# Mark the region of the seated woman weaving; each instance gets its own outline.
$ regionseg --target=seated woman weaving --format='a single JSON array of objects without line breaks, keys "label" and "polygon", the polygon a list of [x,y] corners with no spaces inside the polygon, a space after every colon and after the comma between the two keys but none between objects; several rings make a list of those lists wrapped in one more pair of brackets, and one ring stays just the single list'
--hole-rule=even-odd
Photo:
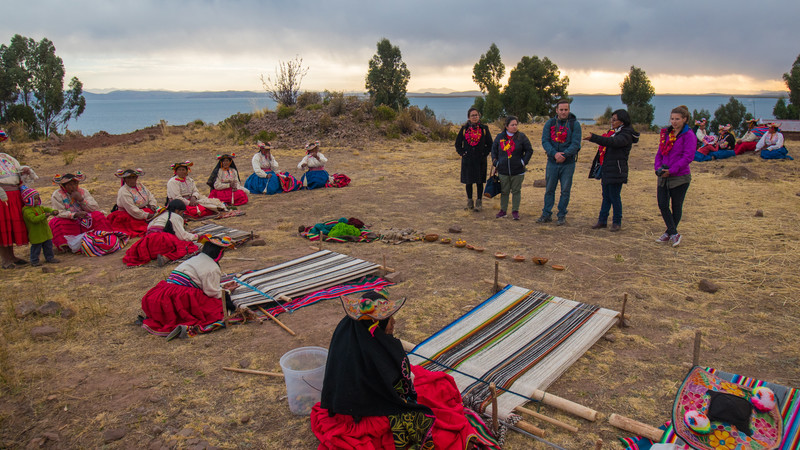
[{"label": "seated woman weaving", "polygon": [[392,336],[394,325],[394,314],[404,303],[405,299],[390,301],[384,293],[369,291],[360,299],[341,298],[347,316],[340,321],[331,339],[320,403],[313,407],[311,415],[311,428],[320,441],[319,449],[352,449],[356,448],[395,449],[434,449],[498,448],[497,443],[482,436],[467,420],[466,413],[481,422],[475,414],[463,407],[460,394],[452,377],[444,372],[432,372],[417,366],[411,366],[400,341]]},{"label": "seated woman weaving", "polygon": [[186,204],[177,198],[169,202],[166,210],[151,220],[147,227],[145,236],[130,247],[123,258],[123,262],[129,266],[137,266],[145,264],[153,260],[159,259],[159,265],[163,265],[167,261],[174,261],[197,251],[198,247],[194,243],[198,238],[196,234],[185,231],[183,215],[186,209]]}]

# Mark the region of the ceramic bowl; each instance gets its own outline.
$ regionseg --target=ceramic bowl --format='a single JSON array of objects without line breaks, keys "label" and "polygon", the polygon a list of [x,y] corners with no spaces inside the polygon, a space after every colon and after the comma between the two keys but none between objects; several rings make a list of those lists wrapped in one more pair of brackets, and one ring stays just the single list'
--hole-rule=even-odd
[{"label": "ceramic bowl", "polygon": [[538,257],[533,257],[532,260],[534,262],[538,265],[543,265],[548,262],[548,258]]},{"label": "ceramic bowl", "polygon": [[433,242],[439,239],[439,235],[437,234],[428,234],[424,236],[424,240],[429,242]]}]

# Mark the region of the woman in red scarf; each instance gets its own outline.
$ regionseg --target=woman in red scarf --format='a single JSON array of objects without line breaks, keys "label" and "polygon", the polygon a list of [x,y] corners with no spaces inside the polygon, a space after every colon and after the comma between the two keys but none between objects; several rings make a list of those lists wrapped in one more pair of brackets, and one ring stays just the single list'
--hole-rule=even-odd
[{"label": "woman in red scarf", "polygon": [[[461,127],[455,142],[456,151],[461,157],[461,183],[466,185],[467,203],[467,210],[481,211],[482,207],[483,188],[486,181],[487,165],[487,157],[491,151],[492,141],[488,127],[480,122],[480,112],[475,108],[469,108],[468,113],[468,121]],[[473,183],[477,188],[477,198],[473,202]]]}]

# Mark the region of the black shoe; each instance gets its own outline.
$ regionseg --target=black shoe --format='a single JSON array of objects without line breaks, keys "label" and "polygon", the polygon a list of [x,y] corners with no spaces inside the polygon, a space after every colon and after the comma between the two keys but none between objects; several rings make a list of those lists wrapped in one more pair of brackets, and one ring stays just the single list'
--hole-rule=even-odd
[{"label": "black shoe", "polygon": [[597,229],[606,228],[608,224],[604,223],[598,222],[592,226],[591,225],[591,229]]},{"label": "black shoe", "polygon": [[137,317],[134,321],[134,325],[138,326],[142,326],[143,324],[143,320],[145,320],[145,317],[141,315],[137,315]]},{"label": "black shoe", "polygon": [[541,215],[536,221],[536,223],[547,223],[552,222],[552,218],[551,216],[547,216]]},{"label": "black shoe", "polygon": [[565,217],[561,217],[557,219],[557,224],[558,226],[562,226],[566,224],[566,220]]},{"label": "black shoe", "polygon": [[170,341],[176,338],[186,338],[188,334],[188,327],[185,325],[178,325],[174,330],[168,334],[165,340]]}]

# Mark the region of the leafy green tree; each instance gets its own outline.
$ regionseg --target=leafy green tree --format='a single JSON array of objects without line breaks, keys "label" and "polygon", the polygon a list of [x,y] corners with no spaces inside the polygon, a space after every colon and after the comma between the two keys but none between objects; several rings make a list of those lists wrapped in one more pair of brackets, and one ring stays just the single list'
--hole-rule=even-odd
[{"label": "leafy green tree", "polygon": [[708,121],[710,121],[710,113],[707,109],[702,109],[699,111],[695,109],[694,109],[692,113],[692,116],[690,120],[690,126],[694,124],[695,121],[699,121],[703,119],[704,118]]},{"label": "leafy green tree", "polygon": [[790,120],[800,118],[800,109],[793,104],[787,104],[783,98],[779,98],[773,110],[773,116],[777,119],[782,119],[780,120],[788,119]]},{"label": "leafy green tree", "polygon": [[528,122],[533,116],[542,115],[551,115],[554,111],[556,103],[560,98],[567,97],[567,89],[569,82],[569,78],[561,75],[557,65],[546,58],[540,59],[536,56],[530,57],[525,56],[509,74],[508,84],[502,94],[502,101],[506,114],[517,116],[521,122]]},{"label": "leafy green tree", "polygon": [[503,111],[503,107],[500,94],[501,80],[505,73],[505,66],[502,62],[499,50],[496,44],[492,43],[488,51],[480,57],[479,61],[473,66],[473,80],[479,87],[481,91],[485,94],[485,98],[476,99],[474,106],[480,111],[485,120],[490,121],[494,121],[502,115]]},{"label": "leafy green tree", "polygon": [[72,118],[76,118],[82,114],[85,109],[85,99],[82,94],[82,83],[74,76],[69,84],[70,89],[65,93],[64,88],[64,79],[65,71],[62,59],[55,54],[55,46],[49,39],[43,38],[36,46],[32,53],[30,67],[33,91],[32,105],[39,123],[46,136],[52,131],[57,131],[58,127]]},{"label": "leafy green tree", "polygon": [[384,38],[377,43],[377,52],[369,62],[369,68],[367,73],[365,86],[371,98],[375,105],[386,105],[397,110],[405,108],[410,104],[406,96],[408,83],[410,79],[410,72],[402,58],[400,48],[392,45],[388,39]]},{"label": "leafy green tree", "polygon": [[773,110],[773,116],[777,119],[800,119],[800,55],[798,55],[789,72],[783,74],[783,78],[789,91],[789,98],[790,104],[787,105],[784,99],[780,98],[777,102]]},{"label": "leafy green tree", "polygon": [[627,107],[632,123],[651,125],[654,118],[654,107],[650,102],[655,93],[653,86],[643,70],[632,65],[629,73],[621,84],[621,100]]},{"label": "leafy green tree", "polygon": [[720,106],[714,113],[714,119],[711,121],[709,131],[716,133],[720,125],[732,124],[732,130],[736,135],[740,136],[745,133],[747,128],[746,121],[753,118],[752,114],[748,113],[744,104],[730,96],[728,103]]}]

